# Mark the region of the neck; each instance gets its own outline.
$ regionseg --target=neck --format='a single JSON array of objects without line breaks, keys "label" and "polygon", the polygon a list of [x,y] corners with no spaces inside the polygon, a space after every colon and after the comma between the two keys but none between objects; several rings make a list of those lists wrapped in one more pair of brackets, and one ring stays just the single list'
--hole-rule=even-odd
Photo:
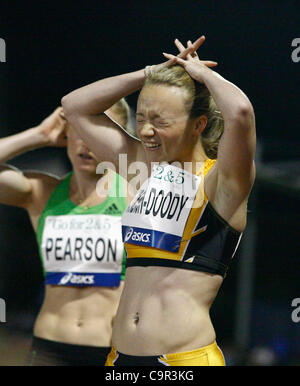
[{"label": "neck", "polygon": [[174,162],[174,165],[176,165],[175,162],[179,163],[181,168],[194,174],[196,174],[204,163],[208,158],[204,150],[200,141],[198,141],[194,147],[180,157],[180,159],[175,161],[171,161],[170,163]]},{"label": "neck", "polygon": [[71,194],[77,195],[76,196],[79,201],[84,201],[96,191],[96,185],[99,178],[99,176],[95,174],[90,174],[82,172],[75,170],[73,170],[73,174],[71,180]]},{"label": "neck", "polygon": [[193,150],[192,155],[192,159],[193,169],[192,173],[195,174],[199,171],[199,164],[201,164],[203,165],[204,163],[208,158],[204,150],[200,140],[198,140],[196,145]]}]

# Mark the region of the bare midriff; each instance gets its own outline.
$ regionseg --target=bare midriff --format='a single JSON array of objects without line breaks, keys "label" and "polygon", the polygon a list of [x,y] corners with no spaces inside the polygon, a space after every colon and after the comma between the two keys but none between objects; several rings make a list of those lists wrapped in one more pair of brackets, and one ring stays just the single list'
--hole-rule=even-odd
[{"label": "bare midriff", "polygon": [[119,301],[123,286],[123,281],[119,287],[73,287],[67,286],[47,285],[46,289],[44,302],[34,326],[34,336],[45,339],[59,342],[78,345],[107,347],[111,345],[112,325],[116,314]]},{"label": "bare midriff", "polygon": [[176,268],[147,266],[149,267],[127,267],[124,289],[121,298],[117,316],[115,320],[112,342],[116,350],[124,354],[140,356],[159,355],[193,350],[213,343],[216,338],[214,329],[210,319],[209,311],[223,280],[222,276],[207,273]]}]

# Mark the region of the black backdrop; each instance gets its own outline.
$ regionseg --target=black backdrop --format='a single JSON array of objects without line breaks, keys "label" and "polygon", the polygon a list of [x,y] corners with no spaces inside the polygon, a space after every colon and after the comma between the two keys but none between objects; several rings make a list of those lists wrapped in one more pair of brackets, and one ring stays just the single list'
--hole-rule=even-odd
[{"label": "black backdrop", "polygon": [[[200,57],[216,60],[219,64],[216,70],[226,78],[239,86],[250,98],[256,113],[258,143],[263,146],[264,161],[299,160],[300,126],[300,64],[292,61],[292,41],[299,36],[300,0],[265,1],[198,1],[87,1],[70,2],[20,2],[16,5],[7,1],[0,1],[0,37],[6,41],[6,63],[0,63],[0,136],[13,134],[37,124],[59,104],[62,96],[74,89],[101,78],[135,70],[164,60],[162,52],[176,52],[173,42],[176,37],[185,42],[205,34],[207,39],[200,51]],[[296,242],[299,210],[299,194],[276,190],[272,185],[256,184],[256,200],[250,201],[249,208],[255,214],[258,226],[255,262],[254,297],[250,346],[265,344],[271,346],[285,364],[289,355],[300,355],[295,339],[299,341],[299,325],[291,321],[291,300],[300,296],[299,275],[299,243]],[[26,213],[20,209],[0,206],[0,297],[7,299],[8,312],[16,311],[23,319],[15,323],[14,328],[24,328],[24,317],[37,313],[42,295],[41,273],[34,236]],[[237,258],[212,310],[219,339],[229,344],[233,343],[235,304],[237,293]],[[69,166],[62,151],[44,150],[30,153],[11,162],[21,168],[38,168],[62,174]],[[296,181],[298,169],[294,168],[289,178]],[[135,94],[128,99],[133,108],[136,100]],[[32,320],[29,316],[26,329],[31,330]]]}]

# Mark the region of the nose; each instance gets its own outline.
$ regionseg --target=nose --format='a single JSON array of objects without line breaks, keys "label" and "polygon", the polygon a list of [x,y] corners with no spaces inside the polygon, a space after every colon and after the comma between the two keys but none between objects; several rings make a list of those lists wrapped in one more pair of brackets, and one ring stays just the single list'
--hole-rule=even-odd
[{"label": "nose", "polygon": [[78,136],[74,137],[75,143],[78,145],[86,146],[82,138],[80,137],[82,136],[76,135]]},{"label": "nose", "polygon": [[76,142],[77,147],[78,147],[84,150],[85,151],[89,152],[90,151],[88,147],[85,143],[81,138],[78,138]]},{"label": "nose", "polygon": [[150,137],[154,136],[155,132],[154,126],[151,123],[147,122],[145,123],[144,123],[140,129],[140,136],[145,137]]}]

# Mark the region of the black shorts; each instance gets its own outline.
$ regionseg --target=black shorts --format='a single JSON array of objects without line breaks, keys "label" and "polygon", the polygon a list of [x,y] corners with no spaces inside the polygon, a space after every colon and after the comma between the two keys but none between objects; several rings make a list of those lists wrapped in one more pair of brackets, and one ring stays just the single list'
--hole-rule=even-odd
[{"label": "black shorts", "polygon": [[35,337],[33,337],[32,345],[28,360],[27,361],[27,365],[32,366],[104,366],[105,364],[106,358],[110,351],[111,347],[104,347],[88,346],[68,344]]}]

